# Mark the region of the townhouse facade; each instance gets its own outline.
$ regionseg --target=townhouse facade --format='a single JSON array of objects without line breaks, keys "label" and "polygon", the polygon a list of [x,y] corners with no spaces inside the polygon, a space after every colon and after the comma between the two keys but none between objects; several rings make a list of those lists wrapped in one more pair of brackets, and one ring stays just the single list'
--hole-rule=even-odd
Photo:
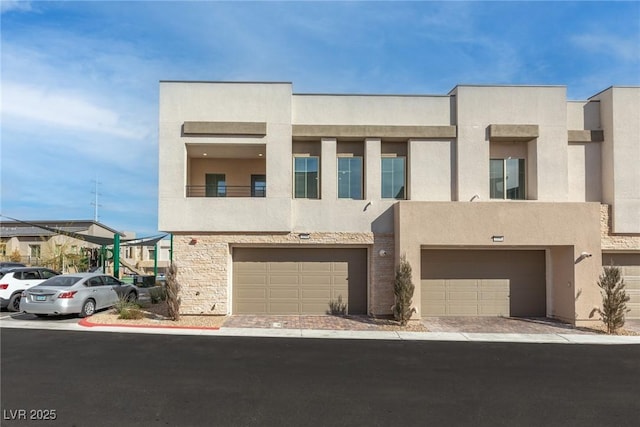
[{"label": "townhouse facade", "polygon": [[159,229],[173,234],[173,261],[177,263],[183,314],[326,314],[332,301],[344,301],[349,314],[391,315],[395,269],[402,256],[413,266],[415,316],[498,316],[549,317],[580,325],[597,321],[594,309],[602,304],[597,281],[604,264],[620,265],[631,296],[629,318],[640,316],[640,87],[611,87],[583,101],[568,101],[563,86],[495,86],[459,85],[445,95],[428,96],[293,94],[291,83],[199,82],[161,81],[160,86],[159,125]]}]

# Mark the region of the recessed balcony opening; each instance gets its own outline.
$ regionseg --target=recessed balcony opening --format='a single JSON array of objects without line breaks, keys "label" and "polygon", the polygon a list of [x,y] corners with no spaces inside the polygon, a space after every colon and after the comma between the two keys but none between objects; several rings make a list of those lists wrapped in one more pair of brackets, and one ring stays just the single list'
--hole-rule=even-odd
[{"label": "recessed balcony opening", "polygon": [[246,144],[187,144],[187,174],[186,197],[266,197],[267,188],[266,179],[266,144]]}]

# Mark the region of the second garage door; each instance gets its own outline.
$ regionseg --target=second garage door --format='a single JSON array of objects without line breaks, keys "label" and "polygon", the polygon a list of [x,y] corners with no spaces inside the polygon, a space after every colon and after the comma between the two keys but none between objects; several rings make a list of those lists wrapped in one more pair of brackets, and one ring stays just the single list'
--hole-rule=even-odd
[{"label": "second garage door", "polygon": [[520,316],[545,317],[546,310],[545,252],[541,250],[423,250],[421,266],[421,298],[422,316]]},{"label": "second garage door", "polygon": [[339,297],[347,304],[349,314],[366,314],[367,278],[367,256],[366,249],[274,248],[233,248],[233,314],[327,314],[330,301],[337,301]]},{"label": "second garage door", "polygon": [[640,254],[626,253],[604,253],[602,259],[603,265],[613,265],[619,267],[621,271],[621,275],[624,281],[626,292],[630,299],[626,306],[630,311],[624,316],[628,319],[640,319]]}]

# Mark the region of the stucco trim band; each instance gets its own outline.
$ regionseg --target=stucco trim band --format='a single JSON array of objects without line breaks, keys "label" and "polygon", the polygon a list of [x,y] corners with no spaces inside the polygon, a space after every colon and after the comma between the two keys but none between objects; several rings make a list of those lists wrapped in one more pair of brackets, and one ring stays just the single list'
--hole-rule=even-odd
[{"label": "stucco trim band", "polygon": [[342,138],[403,138],[455,138],[457,134],[455,126],[403,126],[369,125],[292,125],[293,137],[327,137]]},{"label": "stucco trim band", "polygon": [[604,142],[604,132],[601,130],[568,130],[568,142]]},{"label": "stucco trim band", "polygon": [[185,121],[183,125],[183,135],[241,135],[264,136],[266,135],[267,126],[265,122],[212,122],[190,121]]},{"label": "stucco trim band", "polygon": [[511,124],[489,124],[489,137],[491,141],[509,140],[510,141],[528,141],[537,138],[539,135],[539,125]]}]

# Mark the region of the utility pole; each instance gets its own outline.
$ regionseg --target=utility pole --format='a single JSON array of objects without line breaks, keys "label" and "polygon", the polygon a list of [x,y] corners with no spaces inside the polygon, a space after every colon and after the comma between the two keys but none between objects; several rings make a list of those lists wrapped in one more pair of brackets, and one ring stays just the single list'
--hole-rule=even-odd
[{"label": "utility pole", "polygon": [[101,184],[98,180],[96,174],[96,179],[91,181],[93,181],[94,182],[95,188],[92,192],[94,195],[94,201],[90,204],[94,206],[94,221],[98,223],[99,217],[98,211],[100,206],[99,202],[98,202],[100,194],[98,190],[98,186]]}]

